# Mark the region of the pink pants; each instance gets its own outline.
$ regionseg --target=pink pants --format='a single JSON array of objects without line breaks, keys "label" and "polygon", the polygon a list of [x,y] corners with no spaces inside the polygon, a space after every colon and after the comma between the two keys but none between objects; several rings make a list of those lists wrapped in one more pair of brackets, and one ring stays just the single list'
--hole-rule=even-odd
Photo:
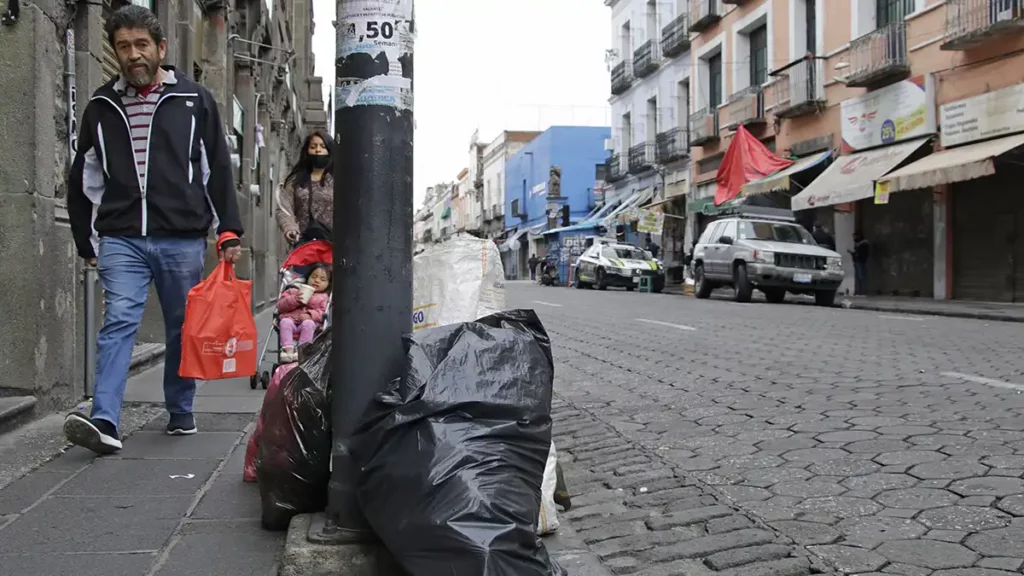
[{"label": "pink pants", "polygon": [[288,318],[284,318],[279,321],[280,334],[282,347],[291,347],[295,346],[295,333],[298,328],[299,334],[298,344],[304,344],[313,340],[317,324],[311,320],[304,320],[298,326],[295,320]]}]

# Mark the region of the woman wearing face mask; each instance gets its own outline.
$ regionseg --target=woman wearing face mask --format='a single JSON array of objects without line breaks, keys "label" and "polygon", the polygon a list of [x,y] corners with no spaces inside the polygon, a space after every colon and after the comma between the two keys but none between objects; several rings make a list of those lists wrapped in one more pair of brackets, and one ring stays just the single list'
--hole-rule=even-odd
[{"label": "woman wearing face mask", "polygon": [[277,196],[276,218],[282,232],[291,244],[313,240],[332,240],[333,208],[333,183],[330,138],[320,132],[314,132],[306,138],[298,161],[278,191]]}]

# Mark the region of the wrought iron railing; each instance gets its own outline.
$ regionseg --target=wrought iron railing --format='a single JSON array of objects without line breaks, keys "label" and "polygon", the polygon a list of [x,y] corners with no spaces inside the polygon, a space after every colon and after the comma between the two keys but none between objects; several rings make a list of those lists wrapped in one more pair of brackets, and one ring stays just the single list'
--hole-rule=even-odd
[{"label": "wrought iron railing", "polygon": [[689,156],[689,129],[681,127],[677,127],[656,135],[656,158],[658,163],[665,164]]},{"label": "wrought iron railing", "polygon": [[624,60],[613,67],[611,71],[611,93],[615,95],[623,93],[631,86],[632,82],[631,66],[629,62]]},{"label": "wrought iron railing", "polygon": [[895,22],[879,28],[852,41],[850,45],[850,69],[846,79],[849,86],[869,86],[887,77],[906,73],[910,70],[907,47],[906,22]]},{"label": "wrought iron railing", "polygon": [[620,153],[612,153],[607,161],[607,182],[616,182],[623,179],[626,175],[622,168],[622,161]]},{"label": "wrought iron railing", "polygon": [[824,59],[809,56],[792,63],[775,74],[778,79],[772,86],[771,97],[767,104],[772,106],[774,114],[779,117],[792,117],[799,116],[814,110],[822,105],[826,100],[824,84]]},{"label": "wrought iron railing", "polygon": [[1024,26],[1024,0],[947,0],[946,7],[945,32],[946,40],[942,47],[948,50],[965,49],[977,44],[989,37],[997,36],[1005,32]]},{"label": "wrought iron railing", "polygon": [[690,29],[694,32],[699,32],[706,29],[719,20],[720,20],[724,11],[722,7],[721,0],[690,0]]},{"label": "wrought iron railing", "polygon": [[653,167],[655,160],[655,144],[651,142],[640,143],[629,148],[628,167],[629,172],[634,174],[646,171]]},{"label": "wrought iron railing", "polygon": [[662,29],[661,46],[662,54],[668,58],[676,57],[690,48],[690,40],[689,36],[690,32],[690,16],[687,12],[678,16]]},{"label": "wrought iron railing", "polygon": [[719,116],[717,107],[711,109],[705,108],[697,111],[690,116],[690,141],[691,145],[699,146],[718,139],[719,133]]},{"label": "wrought iron railing", "polygon": [[656,47],[652,41],[648,40],[642,44],[634,51],[633,60],[633,66],[635,77],[645,77],[651,74],[657,67],[657,60],[655,52]]}]

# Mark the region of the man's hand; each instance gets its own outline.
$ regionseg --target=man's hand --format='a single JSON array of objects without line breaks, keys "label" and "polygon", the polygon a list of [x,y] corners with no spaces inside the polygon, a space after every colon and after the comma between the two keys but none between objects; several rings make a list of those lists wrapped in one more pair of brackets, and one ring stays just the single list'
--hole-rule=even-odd
[{"label": "man's hand", "polygon": [[97,266],[98,262],[97,258],[86,258],[85,261],[86,266],[95,268]]},{"label": "man's hand", "polygon": [[236,245],[223,248],[220,252],[220,260],[233,264],[236,264],[241,255],[241,245]]},{"label": "man's hand", "polygon": [[285,233],[285,237],[287,241],[293,244],[299,240],[300,235],[298,231],[294,230],[290,230]]}]

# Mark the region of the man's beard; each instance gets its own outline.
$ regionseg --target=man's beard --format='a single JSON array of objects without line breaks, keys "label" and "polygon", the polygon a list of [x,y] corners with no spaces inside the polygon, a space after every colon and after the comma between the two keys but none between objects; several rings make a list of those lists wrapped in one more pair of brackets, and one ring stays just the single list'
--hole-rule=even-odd
[{"label": "man's beard", "polygon": [[158,69],[158,64],[153,63],[144,60],[136,63],[121,64],[122,72],[129,84],[138,88],[144,88],[152,85],[155,81]]}]

